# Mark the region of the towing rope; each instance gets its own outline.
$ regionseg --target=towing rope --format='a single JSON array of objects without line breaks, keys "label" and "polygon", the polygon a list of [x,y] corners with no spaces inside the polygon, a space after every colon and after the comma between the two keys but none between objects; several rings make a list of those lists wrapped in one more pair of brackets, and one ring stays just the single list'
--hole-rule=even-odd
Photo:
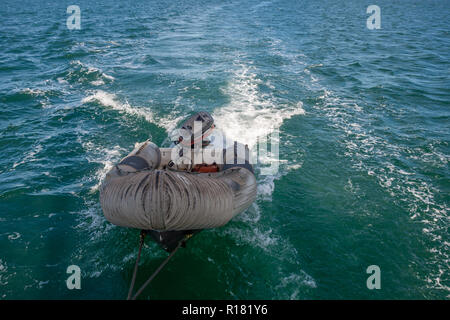
[{"label": "towing rope", "polygon": [[138,268],[138,264],[140,260],[141,252],[143,246],[146,233],[142,230],[140,234],[140,242],[138,254],[135,264],[134,270],[131,283],[128,294],[127,299],[128,300],[130,300],[134,286]]},{"label": "towing rope", "polygon": [[170,254],[161,264],[156,270],[140,288],[132,298],[131,297],[133,290],[138,269],[138,265],[140,258],[143,245],[146,233],[143,229],[140,234],[140,244],[138,254],[136,261],[131,283],[128,294],[127,300],[135,300],[162,269],[173,256],[176,252],[182,245],[186,239],[193,235],[187,235],[184,239],[180,240],[178,244],[174,250]]}]

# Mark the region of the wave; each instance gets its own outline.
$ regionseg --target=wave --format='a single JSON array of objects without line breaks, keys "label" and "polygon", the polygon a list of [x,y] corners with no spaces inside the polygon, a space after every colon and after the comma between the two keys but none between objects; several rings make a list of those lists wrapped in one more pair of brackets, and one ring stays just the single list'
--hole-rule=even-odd
[{"label": "wave", "polygon": [[71,83],[77,82],[80,83],[89,83],[95,86],[99,86],[104,84],[113,82],[115,79],[114,77],[105,73],[98,68],[85,64],[78,60],[70,61],[70,69],[65,76],[57,81],[67,81]]},{"label": "wave", "polygon": [[38,144],[34,146],[32,150],[25,155],[24,158],[19,161],[13,163],[12,169],[14,169],[18,166],[23,164],[32,162],[37,161],[36,156],[43,150],[43,146],[40,144]]},{"label": "wave", "polygon": [[131,105],[126,101],[123,103],[119,101],[118,97],[114,94],[106,92],[101,90],[97,90],[88,96],[82,99],[82,103],[90,103],[95,102],[104,107],[107,107],[125,114],[136,116],[144,118],[148,122],[154,124],[163,128],[168,132],[174,129],[179,122],[185,117],[182,116],[172,115],[168,115],[164,117],[160,117],[155,115],[149,108],[145,108],[135,107]]},{"label": "wave", "polygon": [[96,102],[102,106],[107,107],[120,112],[145,118],[149,123],[155,123],[155,119],[153,114],[151,111],[138,108],[132,107],[128,102],[122,103],[118,100],[116,95],[101,90],[97,90],[92,94],[82,99],[82,103],[87,103]]}]

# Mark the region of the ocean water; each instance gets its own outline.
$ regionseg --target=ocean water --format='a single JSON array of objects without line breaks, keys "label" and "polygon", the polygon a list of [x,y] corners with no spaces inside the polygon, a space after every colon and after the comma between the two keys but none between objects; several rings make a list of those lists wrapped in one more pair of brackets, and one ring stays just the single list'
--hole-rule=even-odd
[{"label": "ocean water", "polygon": [[[6,1],[0,8],[0,299],[125,299],[138,249],[138,231],[114,226],[104,219],[99,203],[99,185],[112,164],[132,150],[135,142],[150,139],[159,145],[180,120],[198,110],[210,111],[226,134],[245,143],[255,144],[258,136],[279,132],[279,171],[272,176],[263,176],[257,167],[258,195],[255,204],[224,227],[199,233],[172,260],[141,296],[146,299],[442,299],[450,298],[449,224],[450,56],[449,1],[441,1],[237,1],[43,1]],[[149,240],[144,249],[137,286],[160,264],[167,254]],[[381,7],[381,30],[366,29],[367,7],[373,3]],[[81,30],[68,30],[66,8],[74,3],[81,8]],[[366,268],[375,264],[381,269],[381,290],[368,290]],[[68,265],[81,267],[81,290],[67,290]]]}]

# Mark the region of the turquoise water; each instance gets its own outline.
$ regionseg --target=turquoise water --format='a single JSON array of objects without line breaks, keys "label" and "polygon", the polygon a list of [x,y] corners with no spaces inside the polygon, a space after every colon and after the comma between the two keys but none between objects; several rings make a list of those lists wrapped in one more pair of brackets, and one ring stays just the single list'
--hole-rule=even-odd
[{"label": "turquoise water", "polygon": [[[255,205],[224,227],[199,233],[173,259],[141,297],[149,299],[445,299],[450,297],[448,210],[449,206],[450,30],[448,1],[245,1],[167,1],[143,2],[101,1],[53,2],[40,0],[26,2],[4,1],[0,9],[0,153],[0,299],[101,299],[124,299],[127,293],[137,249],[138,231],[113,226],[103,218],[98,199],[98,186],[111,165],[132,150],[134,143],[149,138],[159,145],[178,122],[195,111],[209,110],[227,134],[254,145],[257,137],[279,131],[280,150],[279,172],[271,177],[258,174],[258,197]],[[137,284],[141,285],[167,254],[149,241],[145,248]],[[366,7],[372,3],[381,7],[381,30],[366,29]],[[66,268],[75,263],[82,271],[81,290],[66,289]],[[81,7],[81,30],[66,29],[67,7],[73,3]],[[381,290],[366,289],[366,267],[377,264],[381,270]]]}]

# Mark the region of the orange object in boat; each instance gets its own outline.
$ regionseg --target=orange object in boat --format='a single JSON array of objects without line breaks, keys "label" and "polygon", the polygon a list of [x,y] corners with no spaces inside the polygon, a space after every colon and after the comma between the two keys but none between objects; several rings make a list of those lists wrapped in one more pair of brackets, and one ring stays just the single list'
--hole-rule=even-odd
[{"label": "orange object in boat", "polygon": [[218,166],[215,164],[210,165],[204,164],[199,164],[201,165],[197,165],[191,170],[194,172],[205,173],[218,172],[219,170]]}]

